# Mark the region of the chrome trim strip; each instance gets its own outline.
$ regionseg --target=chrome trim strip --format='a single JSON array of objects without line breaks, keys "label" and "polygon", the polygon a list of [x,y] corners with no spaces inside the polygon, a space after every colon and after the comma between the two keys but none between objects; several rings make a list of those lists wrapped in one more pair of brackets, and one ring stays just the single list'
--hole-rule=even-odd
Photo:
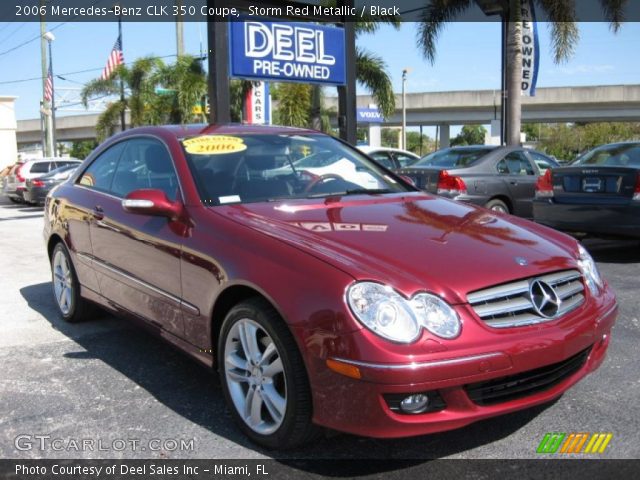
[{"label": "chrome trim strip", "polygon": [[442,360],[435,360],[430,362],[426,362],[401,364],[382,364],[359,361],[337,357],[332,357],[333,360],[361,367],[383,370],[403,370],[401,369],[414,370],[435,367],[445,365],[453,365],[478,360],[486,359],[501,356],[505,356],[505,354],[498,352],[493,352],[491,353],[475,355]]},{"label": "chrome trim strip", "polygon": [[473,307],[477,315],[482,318],[488,316],[504,314],[534,308],[529,298],[521,297],[484,305],[480,305],[476,307]]},{"label": "chrome trim strip", "polygon": [[524,281],[515,282],[500,286],[482,290],[467,295],[468,302],[472,304],[488,300],[494,299],[497,297],[508,296],[528,292],[529,288],[529,284],[528,280],[522,280]]},{"label": "chrome trim strip", "polygon": [[200,313],[199,309],[195,306],[163,290],[137,278],[121,270],[91,256],[91,259],[96,265],[105,269],[115,274],[123,277],[166,298],[170,300],[182,309],[186,310],[193,315],[199,315]]}]

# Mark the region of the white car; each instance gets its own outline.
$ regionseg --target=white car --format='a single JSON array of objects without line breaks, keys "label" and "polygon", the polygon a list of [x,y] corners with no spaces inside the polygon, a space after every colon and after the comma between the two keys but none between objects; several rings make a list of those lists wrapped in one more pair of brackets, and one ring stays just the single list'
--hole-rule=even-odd
[{"label": "white car", "polygon": [[7,177],[5,177],[3,187],[3,194],[15,203],[24,203],[24,192],[26,189],[26,180],[36,178],[46,174],[55,169],[66,166],[78,164],[82,161],[72,158],[40,158],[42,159],[28,160],[23,163],[14,166]]},{"label": "white car", "polygon": [[421,158],[412,152],[396,148],[364,146],[357,146],[358,149],[372,158],[381,165],[391,170],[408,166],[409,166]]}]

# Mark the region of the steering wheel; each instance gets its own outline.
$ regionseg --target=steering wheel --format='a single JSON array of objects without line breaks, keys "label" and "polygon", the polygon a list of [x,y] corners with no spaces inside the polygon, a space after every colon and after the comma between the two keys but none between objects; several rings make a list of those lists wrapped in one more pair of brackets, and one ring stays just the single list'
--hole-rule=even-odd
[{"label": "steering wheel", "polygon": [[316,178],[312,179],[310,183],[306,187],[304,190],[304,193],[309,193],[317,185],[327,180],[343,180],[341,176],[336,174],[325,174],[319,176]]}]

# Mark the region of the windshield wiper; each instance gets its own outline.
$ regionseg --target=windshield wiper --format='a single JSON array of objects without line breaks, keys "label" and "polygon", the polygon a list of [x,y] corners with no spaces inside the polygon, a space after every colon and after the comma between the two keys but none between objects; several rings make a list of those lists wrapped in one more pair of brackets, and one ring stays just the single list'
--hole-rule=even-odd
[{"label": "windshield wiper", "polygon": [[321,198],[335,196],[342,196],[362,194],[377,194],[394,193],[392,190],[384,188],[385,189],[373,189],[359,188],[357,189],[348,189],[344,191],[332,192],[326,192],[307,195],[305,198]]}]

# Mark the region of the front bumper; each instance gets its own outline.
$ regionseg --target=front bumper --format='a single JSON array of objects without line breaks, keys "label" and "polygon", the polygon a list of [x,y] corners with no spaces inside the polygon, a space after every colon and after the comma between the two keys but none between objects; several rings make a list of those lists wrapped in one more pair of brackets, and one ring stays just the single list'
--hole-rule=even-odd
[{"label": "front bumper", "polygon": [[533,203],[533,213],[535,222],[563,231],[573,233],[585,233],[597,235],[610,235],[636,237],[640,238],[640,202],[630,200],[625,203],[613,205],[601,204],[568,204],[558,203],[551,199],[536,199]]},{"label": "front bumper", "polygon": [[[366,352],[367,332],[362,331],[336,337],[328,336],[322,340],[315,338],[313,344],[324,346],[318,355],[309,357],[314,405],[314,422],[333,429],[370,437],[387,438],[415,436],[455,429],[483,419],[527,408],[548,402],[556,398],[602,363],[609,343],[611,329],[617,315],[617,305],[613,293],[607,289],[595,309],[592,302],[549,324],[514,328],[507,331],[485,333],[484,338],[494,338],[493,342],[479,341],[469,342],[457,349],[455,354],[433,341],[423,342],[423,351],[414,356],[416,361],[400,363],[380,362],[354,357],[351,352]],[[486,404],[472,400],[468,389],[482,382],[509,377],[563,362],[576,356],[585,351],[585,359],[565,376],[546,388],[537,389],[525,395],[492,404]],[[405,395],[435,391],[444,402],[444,408],[431,412],[419,414],[403,414],[391,409],[388,399],[393,393]],[[358,367],[362,379],[350,378],[330,370],[325,364],[326,358],[337,359]],[[467,338],[477,337],[477,331],[490,328],[468,321],[464,328],[471,331]]]}]

